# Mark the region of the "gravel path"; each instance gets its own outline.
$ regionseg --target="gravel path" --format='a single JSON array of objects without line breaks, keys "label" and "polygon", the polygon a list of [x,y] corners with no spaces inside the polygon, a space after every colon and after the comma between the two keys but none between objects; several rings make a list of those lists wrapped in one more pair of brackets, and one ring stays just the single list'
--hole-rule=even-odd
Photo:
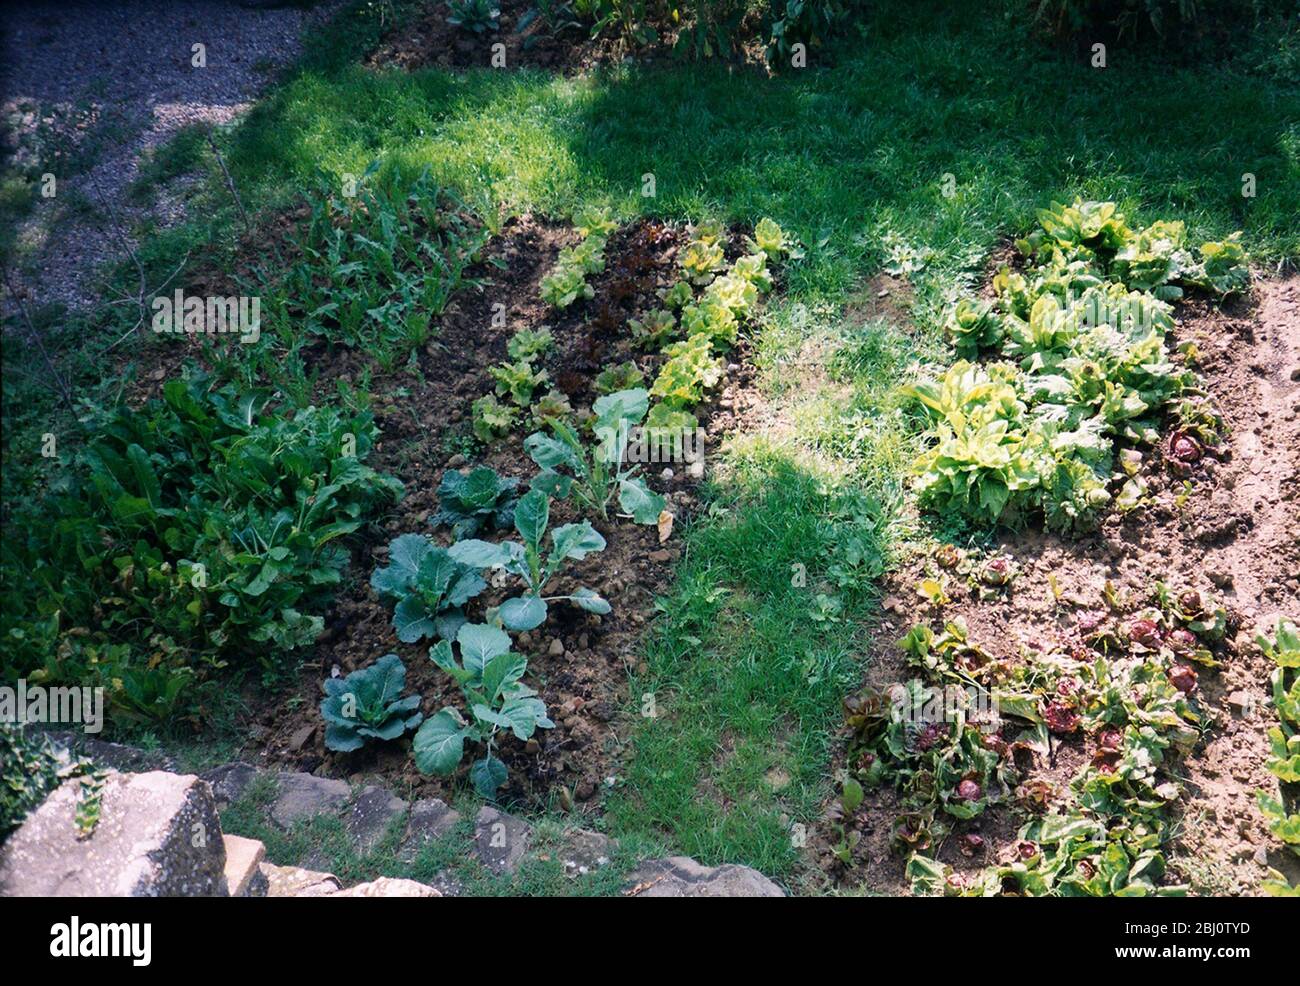
[{"label": "gravel path", "polygon": [[[0,86],[10,154],[16,145],[36,173],[53,172],[59,180],[57,197],[39,200],[17,233],[24,265],[30,268],[18,287],[31,304],[61,302],[76,310],[99,303],[95,270],[106,261],[123,256],[123,244],[104,214],[115,214],[126,228],[145,217],[140,207],[127,201],[126,193],[137,174],[142,154],[193,122],[227,123],[246,109],[278,68],[297,56],[304,27],[336,10],[341,0],[321,3],[309,11],[296,6],[253,9],[236,0],[121,0],[117,2],[61,1],[0,5]],[[59,174],[59,164],[43,160],[39,130],[60,130],[92,165],[79,173]],[[180,221],[184,212],[170,188],[152,209],[163,226]],[[205,44],[206,68],[192,66],[192,44]]]}]

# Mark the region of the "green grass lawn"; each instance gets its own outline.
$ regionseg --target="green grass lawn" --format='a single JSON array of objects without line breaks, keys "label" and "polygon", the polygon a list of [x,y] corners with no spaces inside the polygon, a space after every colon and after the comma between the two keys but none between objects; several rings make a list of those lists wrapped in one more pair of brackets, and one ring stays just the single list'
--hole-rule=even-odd
[{"label": "green grass lawn", "polygon": [[[616,786],[608,819],[611,834],[664,843],[707,862],[742,861],[789,880],[800,864],[791,825],[812,822],[829,787],[828,754],[842,695],[860,679],[862,630],[874,616],[873,581],[900,535],[900,498],[914,446],[895,391],[913,361],[942,350],[934,316],[946,292],[975,276],[998,239],[1031,226],[1036,208],[1077,195],[1118,201],[1134,222],[1182,218],[1197,242],[1244,229],[1246,246],[1263,266],[1300,259],[1300,92],[1227,66],[1180,66],[1116,49],[1106,70],[1046,47],[1007,23],[923,2],[873,4],[863,37],[845,46],[833,63],[770,80],[720,66],[619,69],[571,79],[531,71],[375,72],[352,59],[369,27],[345,22],[327,30],[304,63],[223,141],[234,180],[250,209],[284,205],[319,175],[361,174],[372,160],[413,173],[425,168],[492,222],[523,209],[563,215],[585,203],[610,204],[624,217],[719,218],[747,223],[769,215],[802,239],[807,251],[754,341],[770,397],[789,427],[734,439],[718,462],[728,480],[712,490],[712,508],[689,528],[676,585],[664,601],[630,691],[655,696],[658,716],[633,719],[631,768]],[[843,306],[884,263],[916,255],[916,327],[858,323],[843,316]],[[144,254],[163,270],[185,246],[228,237],[233,211],[215,169],[191,212],[206,218],[150,240]],[[194,153],[161,156],[153,173],[193,165]],[[1241,195],[1246,173],[1255,175],[1257,196]],[[655,197],[641,195],[645,175],[654,175]]]}]

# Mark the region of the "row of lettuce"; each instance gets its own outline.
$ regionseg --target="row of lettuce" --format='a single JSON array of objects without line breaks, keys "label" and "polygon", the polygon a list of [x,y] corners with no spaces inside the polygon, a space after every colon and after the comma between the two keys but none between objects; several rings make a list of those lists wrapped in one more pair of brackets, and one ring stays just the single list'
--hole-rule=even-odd
[{"label": "row of lettuce", "polygon": [[1129,511],[1144,501],[1143,459],[1160,441],[1162,423],[1172,415],[1174,423],[1164,454],[1175,471],[1189,471],[1218,438],[1219,418],[1187,363],[1196,357],[1193,343],[1182,344],[1183,361],[1174,362],[1167,338],[1174,326],[1171,303],[1195,287],[1222,296],[1243,291],[1250,281],[1245,253],[1236,236],[1190,250],[1182,222],[1160,222],[1132,230],[1112,203],[1078,200],[1040,212],[1040,228],[1016,243],[1025,259],[1023,271],[1004,266],[993,279],[993,298],[959,300],[948,323],[960,359],[935,379],[911,387],[930,421],[928,449],[918,462],[916,486],[922,508],[965,516],[977,524],[1018,523],[1040,517],[1050,530],[1069,534],[1095,528],[1107,511]]}]

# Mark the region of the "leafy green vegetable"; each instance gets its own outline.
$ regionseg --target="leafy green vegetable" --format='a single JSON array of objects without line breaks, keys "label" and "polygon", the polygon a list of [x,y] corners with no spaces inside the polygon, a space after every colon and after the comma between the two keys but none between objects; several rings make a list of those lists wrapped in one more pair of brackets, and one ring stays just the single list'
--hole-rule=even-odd
[{"label": "leafy green vegetable", "polygon": [[531,402],[535,389],[548,381],[549,376],[546,370],[536,370],[528,360],[521,360],[511,364],[501,364],[489,368],[489,373],[496,382],[495,391],[498,396],[508,395],[515,404],[526,408]]},{"label": "leafy green vegetable", "polygon": [[445,471],[438,490],[440,509],[431,520],[434,526],[446,524],[451,527],[453,538],[458,539],[477,534],[481,526],[503,528],[510,523],[516,498],[517,479],[501,477],[489,467],[479,466],[467,474],[454,470]]},{"label": "leafy green vegetable", "polygon": [[610,612],[610,605],[591,589],[579,588],[567,595],[544,596],[548,583],[571,561],[581,561],[590,553],[604,551],[605,539],[587,522],[563,525],[551,531],[551,550],[543,558],[543,540],[549,520],[549,497],[538,489],[522,496],[515,508],[514,521],[522,542],[511,541],[495,544],[480,540],[459,541],[450,548],[450,555],[458,564],[474,569],[495,569],[520,578],[525,592],[503,602],[498,610],[499,618],[508,629],[519,631],[535,629],[547,619],[548,603],[566,600],[589,612],[604,614]]},{"label": "leafy green vegetable", "polygon": [[45,684],[103,685],[115,716],[139,723],[184,713],[197,688],[227,664],[273,666],[285,652],[311,644],[323,630],[323,612],[350,558],[342,542],[401,493],[401,483],[363,464],[378,434],[368,413],[310,406],[289,417],[266,412],[269,394],[210,388],[208,378],[198,375],[165,383],[161,398],[138,410],[120,407],[89,423],[90,440],[77,461],[41,502],[16,511],[6,526],[1,626],[6,644],[5,675],[40,677]]},{"label": "leafy green vegetable", "polygon": [[680,280],[662,292],[661,297],[664,303],[672,309],[679,309],[693,300],[694,294],[690,281]]},{"label": "leafy green vegetable", "polygon": [[556,389],[552,389],[533,403],[531,410],[533,424],[538,427],[545,427],[555,421],[567,421],[573,414],[573,409],[567,396],[562,392]]},{"label": "leafy green vegetable", "polygon": [[419,725],[424,717],[419,710],[421,700],[419,695],[400,696],[405,688],[406,669],[396,654],[386,654],[369,667],[355,671],[343,678],[329,678],[322,685],[325,695],[319,707],[326,724],[325,743],[330,750],[345,752],[360,749],[368,739],[393,740]]},{"label": "leafy green vegetable", "polygon": [[649,393],[670,406],[678,409],[701,402],[707,391],[720,383],[723,371],[722,361],[712,355],[712,337],[707,333],[700,333],[670,345],[664,351],[668,359],[662,366]]},{"label": "leafy green vegetable", "polygon": [[[1196,677],[1182,662],[1200,646],[1223,643],[1215,605],[1197,592],[1173,593],[1157,585],[1155,608],[1131,624],[1126,650],[1122,638],[1098,628],[1090,639],[1097,650],[1025,650],[1018,662],[999,661],[972,642],[962,620],[950,621],[939,634],[919,624],[900,642],[912,666],[925,674],[884,696],[870,689],[846,701],[853,778],[868,787],[888,779],[902,791],[906,812],[896,827],[898,841],[911,851],[907,871],[915,892],[963,896],[1024,895],[1092,896],[1179,895],[1187,888],[1166,883],[1163,847],[1173,836],[1173,804],[1181,793],[1174,764],[1194,747],[1201,734],[1201,717],[1194,699]],[[1014,786],[1017,798],[1035,814],[1020,830],[1014,859],[962,874],[924,854],[951,830],[945,816],[961,820],[1006,797]],[[1076,772],[1066,793],[1035,779],[1020,785],[1013,753],[1019,748],[1047,754],[1049,733],[1082,735],[1092,754]]]},{"label": "leafy green vegetable", "polygon": [[448,8],[447,23],[454,27],[479,35],[497,31],[499,27],[499,6],[492,0],[448,0]]},{"label": "leafy green vegetable", "polygon": [[595,378],[594,385],[598,394],[608,394],[637,387],[644,381],[644,375],[634,361],[628,360],[621,364],[608,367],[600,372]]},{"label": "leafy green vegetable", "polygon": [[500,403],[494,395],[488,394],[474,401],[472,405],[472,429],[475,436],[485,444],[489,444],[509,433],[519,413],[517,408]]},{"label": "leafy green vegetable", "polygon": [[563,265],[559,264],[547,275],[542,279],[540,290],[541,298],[547,303],[559,308],[568,307],[580,298],[589,299],[594,296],[594,289],[585,281],[585,273],[581,265],[574,262],[570,256]]},{"label": "leafy green vegetable", "polygon": [[587,448],[575,430],[563,422],[552,422],[550,436],[538,431],[525,439],[524,448],[541,470],[532,482],[532,487],[562,500],[572,494],[580,504],[606,518],[610,503],[617,494],[620,507],[639,524],[655,524],[665,505],[663,497],[653,493],[637,475],[639,467],[624,464],[632,432],[645,417],[648,409],[648,398],[645,389],[631,389],[600,397],[593,406],[595,417],[592,428],[597,441],[594,447]]},{"label": "leafy green vegetable", "polygon": [[785,256],[794,256],[798,253],[796,245],[784,232],[778,224],[769,218],[765,217],[755,225],[751,246],[756,252],[761,251],[769,260],[776,261]]},{"label": "leafy green vegetable", "polygon": [[452,637],[465,621],[463,606],[486,588],[486,583],[473,567],[459,563],[451,551],[435,545],[424,535],[404,534],[390,542],[388,555],[389,565],[375,570],[371,578],[371,587],[382,597],[395,601],[394,624],[399,641],[411,643],[426,637]]},{"label": "leafy green vegetable", "polygon": [[[1280,790],[1277,796],[1261,791],[1257,793],[1258,804],[1268,823],[1271,833],[1300,857],[1300,631],[1293,620],[1278,618],[1273,640],[1261,633],[1256,639],[1261,650],[1276,666],[1271,675],[1273,705],[1278,717],[1278,725],[1269,729],[1270,757],[1265,766],[1279,780]],[[1292,895],[1284,880],[1275,880],[1266,888],[1272,894],[1280,896]]]},{"label": "leafy green vegetable", "polygon": [[510,638],[505,632],[488,625],[464,624],[456,635],[459,661],[449,640],[439,641],[429,652],[434,663],[455,680],[461,690],[469,717],[449,705],[424,722],[414,737],[413,752],[416,766],[422,773],[444,775],[453,773],[463,759],[466,741],[485,744],[484,756],[471,765],[470,778],[479,795],[492,799],[507,779],[507,769],[495,752],[499,731],[507,730],[522,742],[530,739],[538,728],[554,728],[544,704],[535,691],[520,681],[527,670],[527,658],[510,651]]},{"label": "leafy green vegetable", "polygon": [[576,218],[578,232],[582,238],[578,244],[561,250],[553,268],[541,281],[540,291],[543,301],[560,308],[566,308],[580,298],[588,299],[594,296],[594,290],[585,280],[586,276],[602,272],[606,263],[604,252],[609,234],[617,227],[604,210],[591,210]]},{"label": "leafy green vegetable", "polygon": [[[1173,364],[1165,342],[1174,322],[1166,300],[1182,294],[1174,281],[1192,285],[1197,265],[1185,248],[1182,223],[1158,223],[1134,233],[1111,204],[1076,201],[1072,206],[1055,205],[1039,214],[1042,227],[1019,244],[1035,265],[1024,274],[1004,268],[994,279],[993,302],[957,301],[947,324],[961,356],[971,359],[990,352],[1006,361],[976,367],[964,359],[951,367],[939,382],[918,384],[906,391],[921,401],[930,420],[929,445],[915,464],[922,505],[937,511],[957,511],[983,524],[1011,521],[1041,510],[1048,528],[1066,533],[1092,530],[1113,501],[1110,483],[1119,485],[1118,505],[1127,511],[1141,502],[1143,483],[1130,466],[1132,447],[1156,443],[1161,414],[1173,404],[1202,441],[1216,442],[1215,418],[1200,408],[1195,374]],[[1184,471],[1201,453],[1184,439],[1171,458],[1171,468]]]},{"label": "leafy green vegetable", "polygon": [[516,332],[507,343],[507,350],[510,360],[518,362],[522,361],[529,362],[536,356],[543,354],[554,348],[554,342],[552,334],[548,327],[544,326],[536,330],[522,329]]},{"label": "leafy green vegetable", "polygon": [[[632,319],[628,320],[628,326],[639,345],[648,349],[659,348],[676,333],[677,323],[675,315],[669,310],[659,309],[650,312],[642,320]],[[689,296],[689,285],[686,290]]]},{"label": "leafy green vegetable", "polygon": [[365,350],[377,356],[382,365],[393,366],[436,333],[436,320],[454,293],[472,282],[466,275],[490,234],[487,229],[468,219],[469,212],[457,198],[434,182],[426,169],[412,182],[396,171],[387,177],[380,176],[377,162],[371,162],[354,197],[339,195],[337,180],[324,181],[311,195],[311,215],[305,229],[296,237],[299,259],[258,286],[265,299],[282,298],[283,304],[263,303],[264,335],[295,339],[302,329],[336,344]]}]

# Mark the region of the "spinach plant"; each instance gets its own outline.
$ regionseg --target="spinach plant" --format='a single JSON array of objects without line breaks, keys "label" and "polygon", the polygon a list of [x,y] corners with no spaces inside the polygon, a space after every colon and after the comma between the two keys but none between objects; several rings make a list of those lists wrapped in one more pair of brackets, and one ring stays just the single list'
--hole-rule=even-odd
[{"label": "spinach plant", "polygon": [[466,741],[484,744],[484,755],[470,766],[470,779],[481,796],[491,799],[507,779],[507,769],[495,752],[499,732],[506,729],[522,742],[530,739],[538,728],[549,729],[554,725],[537,693],[521,681],[527,667],[527,658],[511,651],[509,634],[489,625],[464,624],[455,638],[460,652],[458,661],[451,642],[443,639],[430,650],[430,658],[460,686],[469,715],[449,705],[423,723],[414,737],[413,750],[416,766],[422,773],[446,776],[454,772],[464,757]]},{"label": "spinach plant", "polygon": [[368,739],[393,740],[419,725],[424,717],[419,710],[421,699],[418,694],[401,697],[405,687],[406,668],[396,654],[387,654],[368,667],[353,672],[345,677],[327,679],[322,685],[325,696],[320,705],[321,714],[326,723],[325,744],[331,751],[348,752],[360,749]]},{"label": "spinach plant", "polygon": [[451,638],[465,621],[463,606],[486,588],[486,583],[475,569],[458,562],[447,549],[434,545],[426,536],[406,533],[393,540],[389,547],[389,566],[374,570],[370,584],[379,595],[396,601],[393,621],[399,641],[413,643],[425,637]]},{"label": "spinach plant", "polygon": [[513,631],[533,630],[546,620],[549,602],[567,600],[589,612],[605,615],[611,611],[608,603],[590,588],[579,588],[569,595],[549,596],[544,594],[549,581],[560,572],[568,561],[581,561],[590,553],[604,551],[605,539],[587,521],[563,525],[550,532],[552,544],[549,552],[543,558],[543,540],[549,521],[550,498],[541,490],[533,490],[521,497],[515,509],[514,524],[523,542],[509,541],[498,544],[474,539],[459,541],[449,549],[451,558],[459,564],[474,569],[495,569],[517,577],[523,582],[524,592],[503,602],[497,612],[504,626]]},{"label": "spinach plant", "polygon": [[611,500],[617,495],[620,507],[639,524],[655,524],[665,505],[664,497],[652,492],[636,473],[640,467],[624,465],[631,429],[640,425],[648,410],[648,395],[644,389],[630,389],[601,397],[592,405],[596,417],[592,427],[598,442],[589,449],[573,428],[561,421],[551,422],[551,436],[538,431],[524,441],[525,449],[542,470],[533,480],[532,487],[562,500],[572,492],[579,503],[606,518]]}]

